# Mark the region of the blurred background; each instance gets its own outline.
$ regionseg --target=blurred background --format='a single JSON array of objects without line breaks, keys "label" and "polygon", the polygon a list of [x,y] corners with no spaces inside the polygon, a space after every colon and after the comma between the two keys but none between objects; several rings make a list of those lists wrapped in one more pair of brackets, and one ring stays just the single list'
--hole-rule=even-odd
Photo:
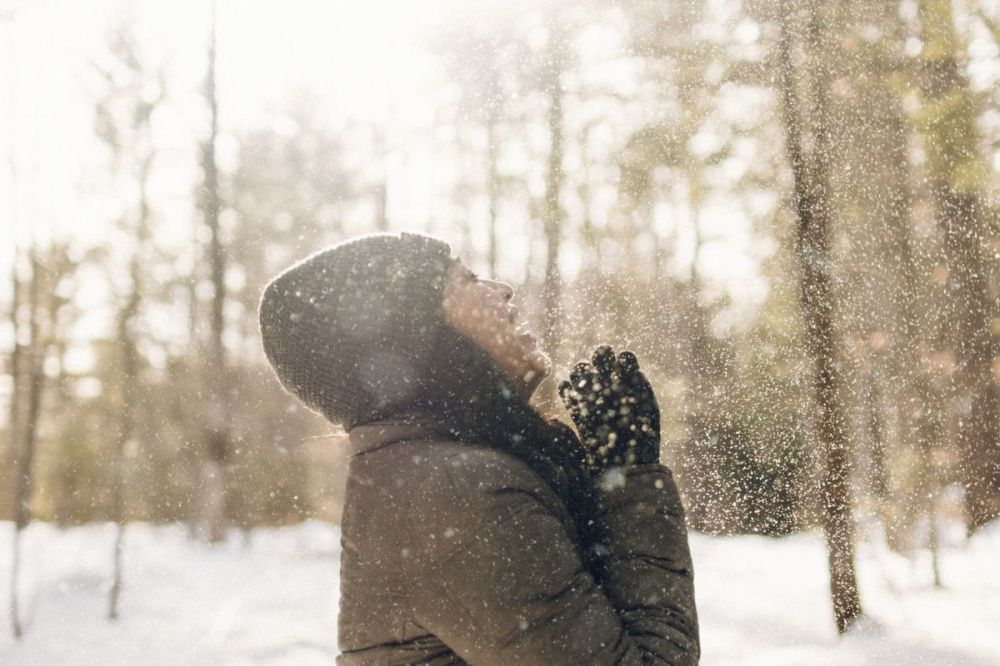
[{"label": "blurred background", "polygon": [[[757,552],[763,568],[787,547],[820,554],[802,580],[816,581],[817,636],[848,628],[861,613],[854,559],[891,571],[870,585],[900,602],[901,627],[925,617],[900,600],[907,586],[947,588],[949,574],[970,584],[953,613],[1000,621],[996,601],[962,605],[977,586],[975,558],[1000,544],[1000,449],[1000,6],[995,0],[844,0],[555,1],[551,0],[196,1],[0,0],[0,315],[0,457],[0,514],[12,636],[23,633],[46,604],[45,585],[72,570],[70,563],[38,564],[59,549],[93,574],[94,617],[117,616],[150,569],[128,570],[160,538],[195,570],[215,556],[223,578],[258,542],[285,544],[255,565],[272,577],[289,549],[318,547],[335,564],[345,462],[344,436],[281,390],[260,348],[255,308],[266,280],[298,258],[359,233],[408,230],[439,235],[476,271],[513,283],[560,376],[601,342],[636,350],[657,392],[664,417],[664,455],[680,485],[698,553]],[[335,650],[335,597],[316,633],[320,653]],[[729,541],[708,535],[798,535],[806,541]],[[950,653],[919,652],[920,663],[975,663]],[[760,629],[752,607],[732,622],[748,635]],[[736,647],[705,663],[753,663]],[[865,663],[873,643],[862,647],[829,663]],[[551,380],[536,396],[542,409],[556,410]],[[18,663],[36,663],[22,650],[0,641]],[[288,563],[290,579],[319,580]],[[231,619],[216,634],[220,646],[230,638]],[[799,663],[793,651],[765,663]]]}]

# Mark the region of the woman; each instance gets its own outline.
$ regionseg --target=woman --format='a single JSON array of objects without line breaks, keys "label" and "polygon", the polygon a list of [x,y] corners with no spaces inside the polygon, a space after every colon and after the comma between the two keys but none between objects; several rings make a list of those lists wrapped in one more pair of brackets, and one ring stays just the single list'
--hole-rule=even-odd
[{"label": "woman", "polygon": [[659,460],[659,412],[651,390],[631,353],[599,348],[592,362],[579,364],[559,389],[581,436],[556,421],[544,421],[527,402],[551,365],[520,320],[509,285],[478,278],[439,240],[407,233],[369,236],[323,250],[286,270],[266,287],[260,304],[260,320],[264,349],[282,384],[305,403],[348,431],[351,450],[343,519],[338,664],[695,664],[700,656],[692,572],[682,509],[672,477]]}]

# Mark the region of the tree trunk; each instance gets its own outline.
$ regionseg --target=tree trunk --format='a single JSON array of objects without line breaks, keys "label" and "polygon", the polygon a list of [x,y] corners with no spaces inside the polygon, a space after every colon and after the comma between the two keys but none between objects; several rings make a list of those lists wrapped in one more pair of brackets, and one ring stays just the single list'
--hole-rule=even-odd
[{"label": "tree trunk", "polygon": [[[10,360],[11,392],[8,421],[9,449],[9,469],[15,469],[18,461],[18,451],[20,447],[21,395],[21,380],[23,348],[19,339],[21,328],[19,313],[21,306],[21,297],[22,285],[19,273],[20,251],[15,244],[12,259],[11,275],[12,297],[10,315],[10,321],[13,341]],[[9,492],[14,493],[13,482]]]},{"label": "tree trunk", "polygon": [[548,103],[547,122],[550,142],[543,207],[543,228],[546,241],[546,258],[543,291],[544,323],[544,343],[545,349],[555,363],[559,351],[561,303],[561,278],[559,260],[561,241],[561,225],[563,214],[560,202],[563,181],[564,129],[562,76],[564,53],[560,35],[554,35],[550,47],[551,58],[548,85]]},{"label": "tree trunk", "polygon": [[997,306],[989,296],[988,271],[982,244],[987,225],[984,189],[988,170],[982,157],[976,124],[974,96],[960,65],[960,45],[956,37],[950,0],[921,0],[920,5],[921,35],[924,49],[920,59],[920,85],[924,99],[920,122],[928,159],[936,221],[943,232],[948,272],[945,316],[953,325],[956,368],[953,388],[959,411],[958,441],[965,492],[964,505],[967,528],[970,533],[1000,514],[1000,389],[992,373],[998,345],[989,328]]},{"label": "tree trunk", "polygon": [[[15,244],[12,262],[12,290],[11,323],[13,335],[13,345],[11,359],[11,392],[9,422],[9,469],[18,470],[20,465],[21,432],[21,364],[23,349],[20,343],[19,334],[21,329],[19,317],[21,290],[21,282],[18,274],[20,254]],[[15,520],[13,544],[9,607],[13,633],[18,639],[22,633],[19,618],[19,609],[17,589],[19,557],[18,541],[20,529],[17,525],[16,518],[20,502],[18,474],[11,476],[12,516]]]},{"label": "tree trunk", "polygon": [[125,306],[119,314],[117,325],[117,334],[122,370],[121,403],[119,407],[118,435],[114,460],[115,470],[112,503],[112,511],[116,526],[116,533],[112,565],[112,581],[109,591],[108,619],[117,620],[119,602],[122,585],[122,565],[126,516],[125,496],[127,492],[127,450],[134,433],[133,413],[131,400],[137,388],[137,353],[133,336],[132,324],[139,307],[138,272],[138,258],[134,256],[130,270],[132,281],[131,293]]},{"label": "tree trunk", "polygon": [[128,473],[131,441],[135,434],[135,422],[133,402],[139,391],[139,358],[136,340],[135,322],[141,303],[143,286],[141,273],[143,256],[148,239],[149,204],[147,194],[147,186],[152,163],[152,156],[148,154],[141,164],[137,175],[139,188],[139,209],[135,233],[136,242],[129,268],[130,281],[128,297],[118,316],[117,327],[117,339],[122,370],[121,399],[115,462],[115,477],[113,491],[113,514],[116,525],[116,536],[113,554],[112,581],[109,592],[108,619],[117,620],[121,590],[123,585],[122,570],[127,514]]},{"label": "tree trunk", "polygon": [[786,145],[794,181],[794,201],[797,214],[796,252],[800,263],[800,298],[806,325],[806,348],[812,363],[816,431],[822,451],[822,489],[823,525],[827,548],[833,611],[838,632],[845,633],[862,614],[855,572],[852,514],[848,483],[849,463],[844,414],[838,393],[840,381],[838,374],[836,340],[833,328],[834,309],[831,279],[831,225],[833,214],[829,180],[830,140],[827,114],[829,109],[829,77],[822,58],[810,57],[825,50],[823,26],[816,0],[809,7],[807,44],[810,52],[809,105],[813,151],[808,157],[804,154],[802,124],[795,73],[792,62],[791,23],[794,15],[788,2],[783,10],[778,56],[781,70],[782,111],[786,134]]},{"label": "tree trunk", "polygon": [[[12,234],[12,245],[11,276],[12,294],[10,318],[12,332],[10,413],[8,426],[9,438],[9,470],[18,470],[20,462],[22,390],[22,359],[24,350],[20,342],[20,316],[22,283],[19,274],[20,255],[16,234]],[[13,635],[18,639],[22,634],[19,615],[19,603],[17,587],[19,575],[19,544],[20,530],[15,519],[12,543],[12,552],[9,593],[9,611]],[[8,122],[10,144],[8,156],[12,185],[10,204],[11,229],[17,229],[18,211],[17,199],[19,179],[18,165],[14,148],[15,144],[16,129],[13,122]],[[20,502],[18,474],[10,475],[11,484],[9,490],[12,501],[11,508],[12,518],[16,518]],[[15,64],[14,39],[7,39],[11,65]],[[13,100],[18,90],[12,76],[9,92],[12,108],[14,108]]]},{"label": "tree trunk", "polygon": [[204,437],[204,452],[200,482],[202,491],[201,524],[205,536],[212,542],[222,541],[225,534],[225,467],[228,462],[230,445],[229,440],[226,362],[224,340],[224,306],[226,299],[225,276],[225,254],[219,224],[221,201],[215,152],[218,129],[218,103],[216,91],[216,34],[215,5],[213,1],[211,35],[208,56],[208,74],[206,82],[206,98],[210,113],[210,135],[204,147],[203,161],[204,183],[204,209],[205,221],[210,233],[209,262],[213,293],[210,305],[210,337],[208,347],[208,378],[209,412]]},{"label": "tree trunk", "polygon": [[865,378],[867,385],[865,410],[866,422],[866,429],[870,444],[871,460],[870,487],[875,498],[880,504],[884,503],[890,492],[886,460],[886,451],[885,430],[883,422],[880,392],[878,386],[877,367],[879,363],[878,352],[871,352],[870,366],[865,374]]},{"label": "tree trunk", "polygon": [[488,112],[487,123],[487,182],[488,205],[488,263],[489,275],[495,277],[497,273],[497,226],[499,187],[497,135],[497,128],[499,121],[499,111],[494,104]]},{"label": "tree trunk", "polygon": [[13,510],[14,536],[12,542],[12,558],[10,592],[10,613],[14,638],[20,638],[23,634],[23,627],[20,620],[20,607],[18,591],[18,582],[20,571],[20,546],[21,534],[30,521],[33,484],[32,474],[38,423],[44,387],[44,358],[46,347],[40,319],[40,312],[42,269],[33,239],[29,252],[31,268],[28,303],[29,309],[29,340],[27,348],[27,411],[21,428],[20,418],[17,419],[21,438],[20,442],[14,442],[13,456],[15,461],[13,479],[14,493]]}]

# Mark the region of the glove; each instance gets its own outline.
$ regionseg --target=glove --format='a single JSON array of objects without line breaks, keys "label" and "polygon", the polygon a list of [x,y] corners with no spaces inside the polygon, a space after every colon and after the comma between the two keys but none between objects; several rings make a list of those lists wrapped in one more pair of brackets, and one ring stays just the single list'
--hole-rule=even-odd
[{"label": "glove", "polygon": [[607,345],[596,348],[591,363],[580,362],[572,370],[569,381],[563,381],[559,387],[559,393],[576,426],[586,453],[585,462],[592,475],[597,476],[614,467],[660,462],[660,413],[652,387],[640,369],[635,355],[629,351],[623,351],[616,357],[612,349]]}]

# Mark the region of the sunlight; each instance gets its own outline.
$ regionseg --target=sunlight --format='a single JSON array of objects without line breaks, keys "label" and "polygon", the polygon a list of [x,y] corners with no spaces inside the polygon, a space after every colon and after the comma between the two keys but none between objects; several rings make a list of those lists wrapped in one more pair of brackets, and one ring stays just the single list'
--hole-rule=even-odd
[{"label": "sunlight", "polygon": [[1000,579],[990,566],[1000,545],[1000,207],[1000,1],[663,0],[0,0],[0,604],[0,664],[234,664],[483,663],[860,664],[999,663]]},{"label": "sunlight", "polygon": [[340,112],[375,119],[385,115],[392,99],[400,93],[418,76],[424,63],[420,57],[421,29],[428,17],[428,11],[440,7],[440,3],[381,0],[374,2],[324,2],[315,0],[295,3],[299,10],[293,12],[266,0],[220,4],[220,57],[232,78],[229,85],[246,95],[265,94],[272,98],[300,87],[322,95]]}]

